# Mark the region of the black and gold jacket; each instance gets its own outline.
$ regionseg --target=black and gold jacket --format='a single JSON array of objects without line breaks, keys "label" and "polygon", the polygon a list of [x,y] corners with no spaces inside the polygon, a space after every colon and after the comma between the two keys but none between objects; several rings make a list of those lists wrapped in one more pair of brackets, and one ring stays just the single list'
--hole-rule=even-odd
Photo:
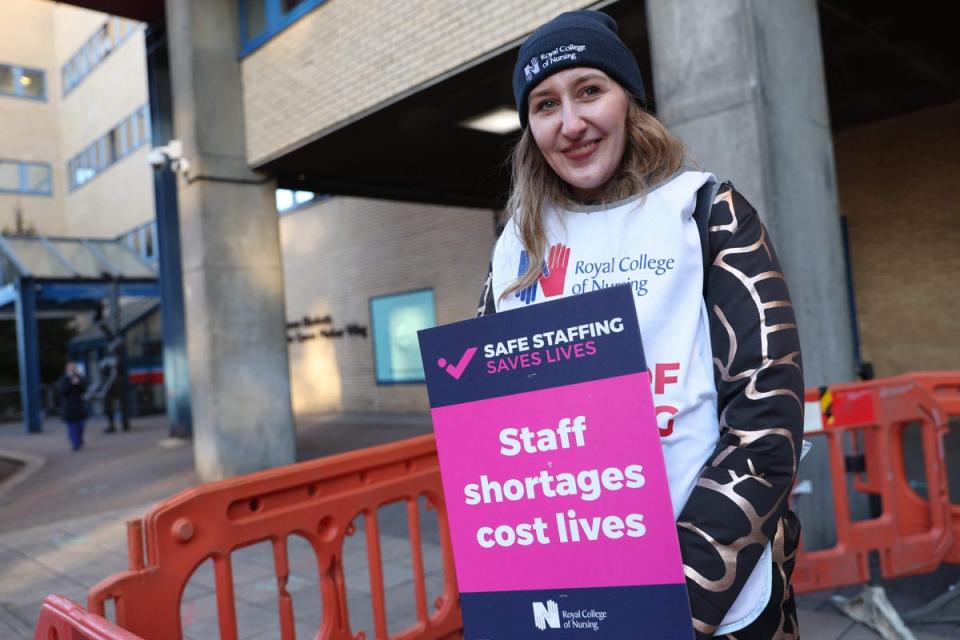
[{"label": "black and gold jacket", "polygon": [[[755,210],[728,182],[717,188],[708,184],[698,194],[697,218],[705,266],[704,299],[709,316],[720,427],[715,448],[703,467],[695,487],[678,518],[677,527],[695,630],[698,638],[711,638],[757,563],[768,541],[773,550],[771,598],[761,615],[747,627],[723,636],[735,640],[799,638],[794,599],[789,583],[799,538],[799,522],[787,503],[798,469],[803,427],[803,379],[798,332],[788,290],[770,239]],[[491,274],[487,277],[477,313],[482,316],[496,312]]]}]

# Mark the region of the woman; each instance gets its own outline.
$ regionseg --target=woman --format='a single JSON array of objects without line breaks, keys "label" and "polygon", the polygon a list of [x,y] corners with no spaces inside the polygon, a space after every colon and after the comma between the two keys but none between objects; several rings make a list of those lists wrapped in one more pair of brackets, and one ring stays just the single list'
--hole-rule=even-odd
[{"label": "woman", "polygon": [[58,388],[62,403],[62,417],[67,426],[68,434],[73,451],[77,451],[82,448],[84,441],[85,420],[87,416],[84,396],[87,386],[85,378],[81,375],[75,362],[67,362],[64,373],[58,384]]},{"label": "woman", "polygon": [[513,154],[513,185],[508,207],[512,217],[496,245],[479,315],[624,283],[632,286],[648,363],[660,373],[653,390],[697,638],[720,636],[740,640],[798,637],[798,628],[790,581],[800,524],[786,503],[797,471],[802,432],[803,384],[798,338],[789,296],[772,245],[754,210],[729,183],[720,184],[712,174],[685,169],[682,145],[646,111],[642,80],[636,60],[618,37],[616,22],[598,11],[576,11],[560,15],[534,32],[522,45],[514,73],[514,92],[524,132]]}]

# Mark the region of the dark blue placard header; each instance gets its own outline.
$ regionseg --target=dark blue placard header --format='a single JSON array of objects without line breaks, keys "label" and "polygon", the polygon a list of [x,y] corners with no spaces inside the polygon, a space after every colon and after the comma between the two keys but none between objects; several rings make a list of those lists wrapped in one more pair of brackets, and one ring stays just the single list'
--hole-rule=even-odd
[{"label": "dark blue placard header", "polygon": [[646,371],[632,291],[628,284],[429,329],[418,332],[431,407],[438,407]]},{"label": "dark blue placard header", "polygon": [[466,640],[482,639],[501,640],[527,640],[534,638],[545,640],[570,640],[586,638],[621,638],[633,640],[693,640],[689,603],[685,584],[677,584],[552,590],[461,593],[461,600]]}]

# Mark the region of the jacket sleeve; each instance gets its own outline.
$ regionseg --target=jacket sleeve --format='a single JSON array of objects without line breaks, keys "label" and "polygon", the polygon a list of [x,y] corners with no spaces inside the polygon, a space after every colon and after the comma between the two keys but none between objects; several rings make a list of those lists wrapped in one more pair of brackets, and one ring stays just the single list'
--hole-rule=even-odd
[{"label": "jacket sleeve", "polygon": [[479,303],[476,317],[480,317],[496,313],[496,307],[493,293],[492,276],[492,264],[491,262],[484,284]]},{"label": "jacket sleeve", "polygon": [[768,543],[777,534],[797,472],[803,425],[803,380],[798,333],[787,287],[769,237],[752,206],[727,183],[719,189],[709,214],[709,266],[704,296],[709,317],[720,428],[717,443],[677,521],[678,531],[697,638],[710,638],[732,605]]}]

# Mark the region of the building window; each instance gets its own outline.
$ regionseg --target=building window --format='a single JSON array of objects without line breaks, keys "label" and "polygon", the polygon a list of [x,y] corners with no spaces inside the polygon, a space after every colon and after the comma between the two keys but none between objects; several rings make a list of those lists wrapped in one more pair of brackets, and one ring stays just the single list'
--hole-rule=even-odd
[{"label": "building window", "polygon": [[68,181],[71,192],[81,186],[103,171],[148,142],[150,137],[149,120],[149,105],[144,105],[69,160],[67,164]]},{"label": "building window", "polygon": [[140,225],[120,235],[117,239],[123,243],[134,252],[146,260],[152,262],[156,262],[158,258],[158,251],[156,234],[157,230],[155,221],[151,221]]},{"label": "building window", "polygon": [[5,160],[0,160],[0,192],[34,195],[52,195],[53,191],[52,180],[52,166],[46,163]]},{"label": "building window", "polygon": [[141,23],[117,17],[108,18],[64,65],[61,70],[61,74],[64,97],[68,94],[108,56],[113,50],[117,48],[139,27]]},{"label": "building window", "polygon": [[292,24],[311,10],[323,4],[326,0],[238,0],[241,38],[241,55],[246,55],[250,53]]},{"label": "building window", "polygon": [[46,100],[46,88],[45,73],[39,70],[4,64],[0,64],[0,95],[39,100]]},{"label": "building window", "polygon": [[142,254],[147,260],[156,261],[158,257],[156,241],[156,222],[149,223],[151,224],[143,226]]},{"label": "building window", "polygon": [[377,384],[424,383],[424,371],[420,353],[417,331],[436,326],[434,293],[431,289],[371,298],[370,305],[376,380]]},{"label": "building window", "polygon": [[0,161],[0,192],[20,192],[20,163],[8,161]]}]

